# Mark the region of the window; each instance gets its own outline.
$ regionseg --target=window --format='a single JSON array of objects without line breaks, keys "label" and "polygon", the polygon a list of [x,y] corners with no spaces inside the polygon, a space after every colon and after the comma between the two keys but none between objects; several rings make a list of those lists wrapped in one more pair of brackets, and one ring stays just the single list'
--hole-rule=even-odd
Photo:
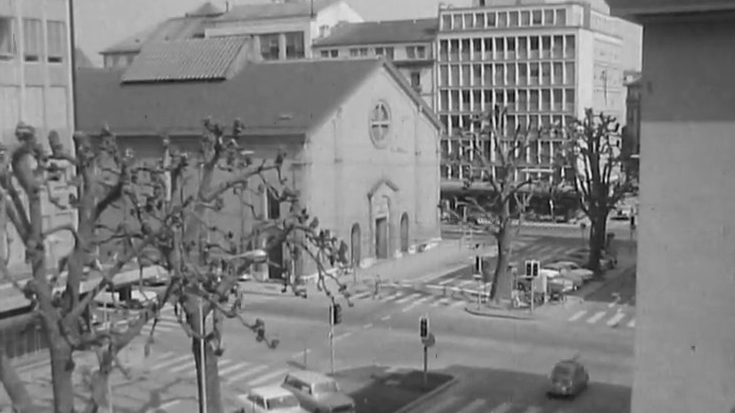
[{"label": "window", "polygon": [[11,57],[15,54],[15,49],[16,49],[14,40],[15,34],[14,25],[14,21],[12,18],[4,17],[0,17],[0,59]]},{"label": "window", "polygon": [[304,32],[292,32],[285,34],[286,40],[286,59],[294,59],[305,58]]},{"label": "window", "polygon": [[451,30],[451,26],[452,20],[451,15],[443,15],[441,21],[441,29],[444,30]]},{"label": "window", "polygon": [[509,13],[509,26],[511,27],[515,27],[519,26],[519,12],[517,11],[513,11]]},{"label": "window", "polygon": [[545,25],[549,26],[554,24],[554,10],[544,10],[544,25]]},{"label": "window", "polygon": [[410,79],[411,85],[417,92],[421,93],[421,73],[417,71],[415,71],[410,73]]},{"label": "window", "polygon": [[332,49],[334,50],[330,50],[330,56],[331,58],[335,58],[339,57],[339,50],[337,49]]},{"label": "window", "polygon": [[449,86],[449,66],[447,65],[441,65],[439,69],[440,71],[440,86]]},{"label": "window", "polygon": [[359,48],[360,57],[361,56],[368,56],[369,52],[369,49],[366,47],[361,47],[363,48]]},{"label": "window", "polygon": [[556,15],[555,24],[558,26],[565,26],[566,24],[566,10],[564,9],[557,9],[556,11]]},{"label": "window", "polygon": [[442,90],[440,93],[440,99],[439,110],[442,111],[448,111],[449,107],[449,92],[446,90]]},{"label": "window", "polygon": [[478,13],[476,14],[475,15],[476,23],[476,27],[481,28],[485,28],[485,13]]},{"label": "window", "polygon": [[459,30],[463,29],[463,15],[461,14],[456,14],[454,15],[453,16],[453,30]]},{"label": "window", "polygon": [[494,12],[489,12],[491,13],[487,13],[487,26],[490,27],[495,27],[496,25],[496,13]]},{"label": "window", "polygon": [[406,54],[409,59],[422,59],[426,58],[426,47],[424,46],[407,46],[406,49]]},{"label": "window", "polygon": [[499,12],[498,15],[498,22],[497,26],[500,27],[507,27],[508,25],[508,16],[507,12]]},{"label": "window", "polygon": [[280,209],[281,204],[278,199],[275,195],[272,190],[271,191],[267,186],[266,191],[267,191],[266,198],[266,203],[267,219],[271,220],[275,220],[281,218]]},{"label": "window", "polygon": [[542,25],[542,11],[540,10],[534,10],[532,13],[532,23],[535,27],[536,26]]},{"label": "window", "polygon": [[448,61],[449,59],[449,42],[446,40],[441,40],[439,44],[439,60],[442,61]]},{"label": "window", "polygon": [[350,48],[349,51],[351,57],[355,57],[359,56],[359,49],[357,48]]},{"label": "window", "polygon": [[530,26],[530,11],[525,10],[527,11],[521,11],[521,26]]},{"label": "window", "polygon": [[38,62],[41,55],[43,46],[42,27],[42,21],[39,19],[24,18],[23,21],[24,46],[25,60],[27,62]]},{"label": "window", "polygon": [[391,117],[387,104],[380,102],[372,110],[370,118],[370,132],[371,138],[375,144],[379,146],[384,144],[390,131]]},{"label": "window", "polygon": [[329,25],[321,25],[319,28],[319,37],[326,37],[329,33],[330,29]]},{"label": "window", "polygon": [[320,52],[321,57],[325,58],[329,58],[330,54],[330,51],[328,50],[324,50]]},{"label": "window", "polygon": [[279,34],[265,34],[260,36],[261,48],[261,55],[264,60],[275,60],[279,59],[280,54],[279,39]]},{"label": "window", "polygon": [[65,54],[66,46],[66,28],[64,22],[60,21],[47,21],[47,34],[48,54],[47,58],[49,63],[59,63],[62,61]]},{"label": "window", "polygon": [[[375,50],[375,54],[379,56],[383,56],[390,60],[394,59],[394,48],[392,47],[376,47]],[[337,56],[332,56],[335,57]]]}]

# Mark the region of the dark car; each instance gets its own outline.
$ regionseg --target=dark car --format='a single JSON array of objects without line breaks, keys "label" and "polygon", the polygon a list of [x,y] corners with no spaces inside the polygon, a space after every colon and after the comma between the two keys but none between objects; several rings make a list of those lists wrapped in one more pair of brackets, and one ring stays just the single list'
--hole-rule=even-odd
[{"label": "dark car", "polygon": [[551,385],[546,395],[553,396],[574,397],[578,395],[587,388],[590,379],[589,374],[581,363],[575,359],[569,359],[558,362],[554,367],[550,375]]}]

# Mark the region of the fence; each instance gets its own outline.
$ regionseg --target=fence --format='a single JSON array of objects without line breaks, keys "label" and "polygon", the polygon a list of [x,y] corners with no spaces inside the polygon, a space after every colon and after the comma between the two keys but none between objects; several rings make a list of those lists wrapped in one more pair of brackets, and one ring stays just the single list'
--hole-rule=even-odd
[{"label": "fence", "polygon": [[0,342],[4,347],[7,356],[12,359],[34,354],[47,349],[48,347],[48,342],[41,324],[41,320],[26,314],[4,319],[0,321]]}]

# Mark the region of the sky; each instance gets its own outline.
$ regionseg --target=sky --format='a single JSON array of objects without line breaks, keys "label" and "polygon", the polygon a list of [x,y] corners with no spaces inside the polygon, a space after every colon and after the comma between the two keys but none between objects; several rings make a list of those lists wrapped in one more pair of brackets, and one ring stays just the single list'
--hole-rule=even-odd
[{"label": "sky", "polygon": [[[101,65],[100,51],[125,38],[152,26],[170,17],[181,16],[203,4],[207,0],[74,0],[76,35],[77,46],[82,48],[95,64]],[[429,17],[436,16],[439,2],[461,6],[471,4],[471,0],[346,0],[365,20],[386,20]],[[265,2],[264,0],[231,0],[230,5]],[[225,0],[212,0],[213,3],[224,8]]]}]

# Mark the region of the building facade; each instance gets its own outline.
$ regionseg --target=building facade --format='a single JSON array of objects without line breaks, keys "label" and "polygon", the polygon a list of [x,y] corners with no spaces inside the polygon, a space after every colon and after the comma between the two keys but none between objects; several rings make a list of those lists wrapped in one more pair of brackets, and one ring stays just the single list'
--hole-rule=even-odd
[{"label": "building facade", "polygon": [[[0,3],[0,143],[9,144],[16,142],[14,134],[15,128],[21,121],[35,128],[42,141],[51,130],[57,131],[68,149],[72,146],[71,136],[74,126],[70,29],[70,6],[67,0],[7,0]],[[10,266],[25,265],[25,251],[20,240],[3,220],[5,214],[0,214],[0,251],[0,256],[9,258]],[[74,222],[72,212],[59,210],[47,201],[48,194],[44,193],[44,224],[48,226]],[[48,248],[52,255],[60,256],[70,247],[70,239],[66,237],[54,237]]]},{"label": "building facade", "polygon": [[255,37],[264,60],[282,60],[308,58],[312,57],[312,43],[318,39],[328,36],[331,30],[340,22],[346,23],[363,21],[362,17],[343,0],[281,0],[268,4],[247,4],[235,6],[223,15],[212,20],[212,27],[205,30],[206,37],[215,37],[239,35],[250,35]]},{"label": "building facade", "polygon": [[[588,107],[623,119],[624,108],[621,59],[621,39],[617,32],[617,20],[610,17],[605,9],[582,2],[564,2],[522,1],[483,5],[478,2],[471,8],[439,8],[437,113],[449,134],[442,144],[444,156],[461,153],[460,147],[473,145],[474,135],[464,133],[478,131],[479,124],[472,117],[497,105],[509,108],[508,129],[536,130],[556,124],[566,124],[569,117],[580,118]],[[517,178],[551,182],[558,173],[553,167],[554,154],[561,144],[553,135],[544,134],[526,152],[527,169],[519,172]],[[472,153],[458,154],[467,161],[466,165],[442,165],[441,172],[443,192],[456,189],[467,176],[478,174],[471,167]],[[479,143],[491,158],[494,152],[490,139],[480,137]],[[574,179],[569,167],[561,173],[568,179]]]},{"label": "building facade", "polygon": [[735,69],[735,50],[731,46],[735,30],[735,5],[732,1],[712,0],[614,0],[610,2],[614,13],[633,19],[644,26],[641,122],[640,223],[638,230],[637,321],[635,341],[635,372],[632,397],[632,413],[732,412],[735,408],[735,269],[735,228],[733,198],[735,179],[732,157],[735,152],[735,115],[731,109],[735,104],[735,83],[731,75]]},{"label": "building facade", "polygon": [[313,46],[315,57],[326,59],[343,58],[364,58],[368,56],[381,56],[392,62],[405,77],[415,91],[420,94],[432,108],[435,100],[435,55],[434,48],[438,25],[438,19],[414,19],[379,22],[343,23],[332,29],[330,35],[316,40]]},{"label": "building facade", "polygon": [[[440,124],[428,106],[411,88],[393,66],[380,59],[322,61],[311,60],[246,63],[239,59],[232,44],[242,37],[200,39],[159,44],[158,51],[147,47],[125,71],[95,70],[80,71],[78,76],[80,129],[94,133],[105,123],[118,135],[119,142],[133,149],[140,162],[154,161],[164,154],[156,131],[166,130],[176,145],[196,155],[202,119],[214,113],[218,119],[228,123],[238,118],[247,126],[239,144],[255,153],[254,158],[272,158],[282,147],[288,154],[284,168],[287,184],[300,193],[300,205],[320,220],[320,226],[348,244],[353,262],[363,265],[409,252],[417,245],[439,237],[438,202],[439,197],[438,148]],[[251,233],[253,213],[276,219],[287,216],[288,206],[277,203],[261,192],[246,191],[226,199],[224,210],[207,218],[212,224],[232,231],[235,237]],[[303,256],[292,265],[297,275],[312,275],[315,271],[314,262]],[[271,250],[271,261],[289,266],[288,250]],[[274,266],[260,272],[271,278],[281,278],[284,271]],[[224,64],[218,69],[206,64],[216,54]],[[180,57],[162,66],[160,57],[172,58],[176,53]],[[185,43],[197,43],[192,52],[186,52]],[[120,222],[121,216],[109,216],[110,221]],[[253,212],[244,202],[257,206]],[[198,178],[194,176],[190,185],[195,185]],[[257,189],[259,182],[249,186]],[[251,244],[242,248],[259,247]]]}]

